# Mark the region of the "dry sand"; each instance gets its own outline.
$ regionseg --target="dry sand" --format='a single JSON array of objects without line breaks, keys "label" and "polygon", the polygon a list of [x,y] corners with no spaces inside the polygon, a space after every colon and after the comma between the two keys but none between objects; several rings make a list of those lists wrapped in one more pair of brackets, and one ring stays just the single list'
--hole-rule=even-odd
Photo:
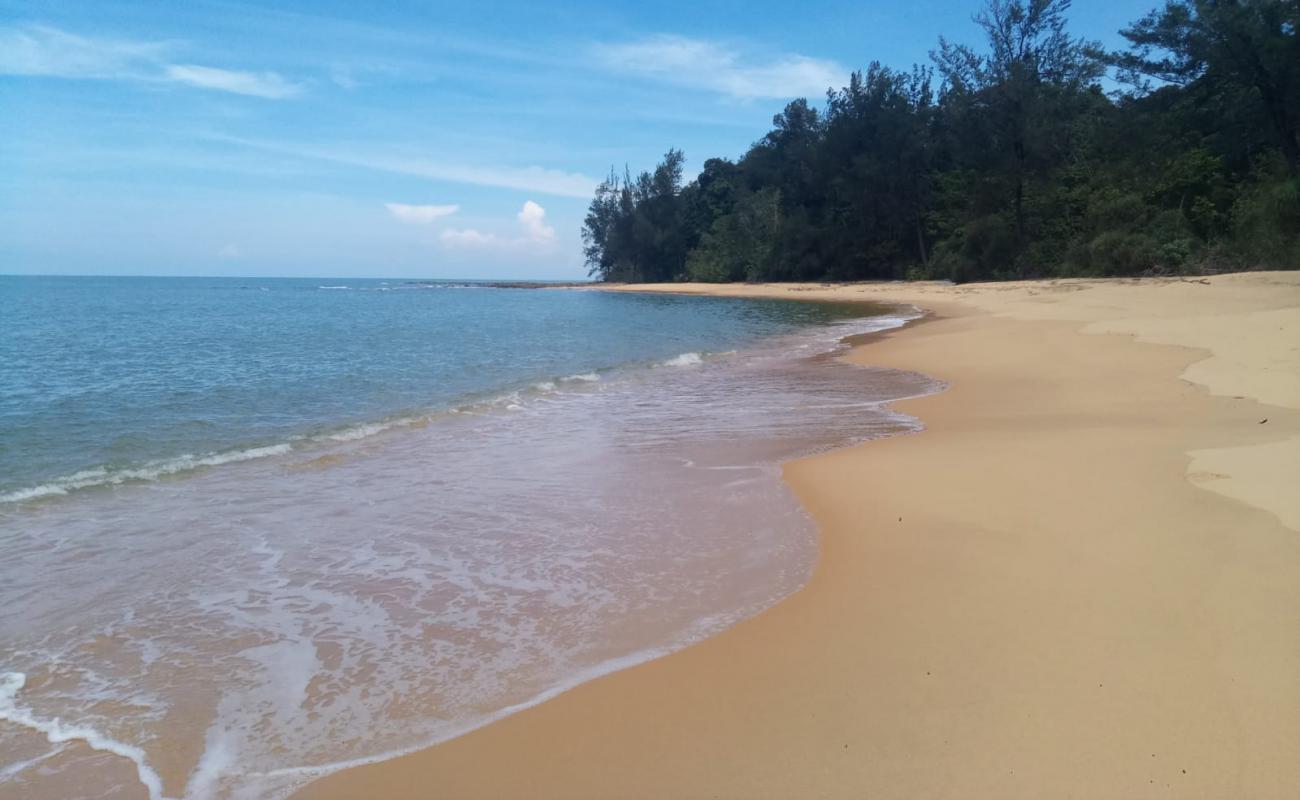
[{"label": "dry sand", "polygon": [[953,287],[931,284],[635,287],[722,294],[911,302],[936,312],[929,320],[854,348],[852,361],[921,371],[951,382],[947,392],[898,405],[923,420],[928,430],[790,463],[785,474],[822,529],[822,556],[810,585],[767,612],[680,653],[584,685],[556,699],[443,745],[386,763],[341,772],[303,789],[306,798],[814,798],[1152,798],[1296,798],[1300,791],[1300,273],[1260,273],[1191,281],[1066,281]]}]

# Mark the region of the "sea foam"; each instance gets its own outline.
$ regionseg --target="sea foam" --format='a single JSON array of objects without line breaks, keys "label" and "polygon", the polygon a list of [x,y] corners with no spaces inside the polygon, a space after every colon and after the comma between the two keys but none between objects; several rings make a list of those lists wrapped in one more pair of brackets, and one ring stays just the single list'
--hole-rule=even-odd
[{"label": "sea foam", "polygon": [[51,744],[61,744],[80,740],[93,749],[113,754],[130,760],[135,766],[140,783],[145,787],[151,800],[164,800],[162,778],[148,765],[146,753],[141,748],[115,740],[94,729],[74,724],[66,724],[58,719],[41,719],[18,704],[18,695],[26,683],[26,674],[17,672],[0,673],[0,719],[28,728],[43,734]]},{"label": "sea foam", "polygon": [[696,352],[685,352],[663,362],[661,366],[673,367],[692,366],[701,364],[703,359],[700,353]]}]

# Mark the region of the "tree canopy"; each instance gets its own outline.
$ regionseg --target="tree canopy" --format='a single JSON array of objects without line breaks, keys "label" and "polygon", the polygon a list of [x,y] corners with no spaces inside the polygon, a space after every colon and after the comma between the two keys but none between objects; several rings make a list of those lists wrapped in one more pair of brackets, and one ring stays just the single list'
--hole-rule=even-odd
[{"label": "tree canopy", "polygon": [[874,62],[816,104],[796,99],[773,119],[772,128],[738,159],[708,158],[696,179],[683,183],[684,154],[672,148],[652,172],[612,174],[598,188],[583,228],[585,252],[592,276],[609,281],[842,280],[920,278],[966,280],[1078,275],[1139,275],[1259,267],[1300,267],[1300,43],[1296,0],[1170,0],[1121,31],[1129,48],[1114,53],[1069,34],[1069,0],[988,0],[975,17],[985,41],[969,46],[940,38],[929,63],[900,71]]}]

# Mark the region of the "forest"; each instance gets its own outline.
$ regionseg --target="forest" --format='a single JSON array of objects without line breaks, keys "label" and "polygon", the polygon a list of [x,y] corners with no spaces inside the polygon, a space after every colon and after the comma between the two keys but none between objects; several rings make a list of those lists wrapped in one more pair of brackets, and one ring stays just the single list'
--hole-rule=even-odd
[{"label": "forest", "polygon": [[1142,276],[1299,267],[1300,259],[1300,0],[1170,0],[1120,31],[1127,47],[1113,52],[1069,33],[1069,0],[988,0],[974,17],[985,36],[976,46],[938,39],[928,63],[901,70],[872,63],[818,103],[798,98],[773,119],[772,128],[737,160],[709,158],[695,179],[684,183],[684,153],[672,148],[650,172],[614,171],[598,186],[583,227],[584,254],[593,279],[627,282],[945,279],[957,282],[1067,276]]}]

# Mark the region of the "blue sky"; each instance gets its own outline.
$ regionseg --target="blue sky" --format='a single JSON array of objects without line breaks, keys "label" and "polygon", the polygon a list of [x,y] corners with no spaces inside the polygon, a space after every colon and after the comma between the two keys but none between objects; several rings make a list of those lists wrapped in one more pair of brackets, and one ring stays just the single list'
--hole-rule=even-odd
[{"label": "blue sky", "polygon": [[[926,60],[939,35],[976,44],[975,0],[780,2],[537,3],[355,2],[8,2],[0,4],[0,273],[582,278],[580,224],[594,184],[613,167],[649,168],[670,145],[686,150],[689,173],[710,156],[736,157],[767,130],[772,115],[794,96],[817,98],[875,59],[898,68]],[[1155,5],[1155,0],[1080,2],[1071,15],[1074,33],[1118,46],[1117,30]]]}]

